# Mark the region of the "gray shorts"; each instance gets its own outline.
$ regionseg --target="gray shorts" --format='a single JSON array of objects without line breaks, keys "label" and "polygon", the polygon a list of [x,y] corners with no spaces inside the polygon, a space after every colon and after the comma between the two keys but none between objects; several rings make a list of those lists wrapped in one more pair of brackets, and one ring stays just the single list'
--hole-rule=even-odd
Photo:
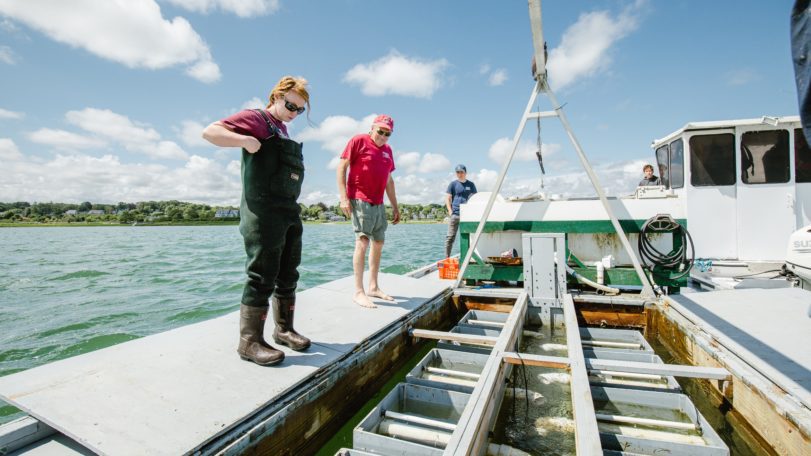
[{"label": "gray shorts", "polygon": [[374,205],[368,202],[357,199],[350,199],[352,222],[356,238],[364,236],[374,241],[384,241],[387,224],[385,205],[383,204]]}]

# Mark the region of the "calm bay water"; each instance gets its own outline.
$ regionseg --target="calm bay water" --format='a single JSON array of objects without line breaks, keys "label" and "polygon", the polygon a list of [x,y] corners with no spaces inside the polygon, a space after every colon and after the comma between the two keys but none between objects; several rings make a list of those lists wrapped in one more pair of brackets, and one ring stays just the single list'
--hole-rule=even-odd
[{"label": "calm bay water", "polygon": [[[50,362],[222,315],[238,309],[244,278],[245,255],[237,225],[229,226],[0,228],[0,377]],[[354,245],[353,229],[347,224],[305,224],[300,290],[352,274],[351,257]],[[406,224],[389,227],[381,265],[382,272],[404,273],[438,259],[444,254],[444,238],[447,227],[443,224]],[[16,409],[0,401],[0,425],[23,415]]]}]

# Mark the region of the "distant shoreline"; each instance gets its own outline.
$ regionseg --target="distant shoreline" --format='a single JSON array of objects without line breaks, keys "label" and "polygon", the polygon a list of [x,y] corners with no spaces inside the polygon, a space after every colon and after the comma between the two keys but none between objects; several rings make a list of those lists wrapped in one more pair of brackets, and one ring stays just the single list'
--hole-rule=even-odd
[{"label": "distant shoreline", "polygon": [[[12,223],[4,222],[0,222],[0,228],[8,228],[23,227],[36,228],[59,227],[128,227],[132,228],[137,227],[174,226],[219,226],[224,225],[235,226],[239,225],[239,220],[233,221],[222,221],[214,222],[210,221],[166,222],[127,224],[104,222],[99,222],[57,223],[34,223],[18,222]],[[443,224],[443,220],[413,220],[399,223],[404,225],[415,224]],[[316,225],[337,224],[341,225],[350,224],[350,221],[338,221],[334,222],[324,221],[302,221],[306,225]]]}]

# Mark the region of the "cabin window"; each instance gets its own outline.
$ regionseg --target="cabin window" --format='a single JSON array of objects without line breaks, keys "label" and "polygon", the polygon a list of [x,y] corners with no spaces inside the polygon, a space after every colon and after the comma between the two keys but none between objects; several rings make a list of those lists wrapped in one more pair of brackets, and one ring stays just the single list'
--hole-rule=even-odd
[{"label": "cabin window", "polygon": [[734,145],[735,141],[733,134],[723,133],[725,134],[697,135],[690,137],[690,158],[691,184],[696,187],[705,186],[717,186],[734,185],[736,170]]},{"label": "cabin window", "polygon": [[743,133],[741,140],[741,178],[743,183],[752,184],[785,183],[790,180],[789,163],[789,143],[788,130],[771,130],[769,131],[755,131]]},{"label": "cabin window", "polygon": [[795,146],[794,150],[795,154],[795,182],[800,183],[804,183],[811,182],[811,151],[804,135],[802,129],[795,129],[794,132],[795,142]]},{"label": "cabin window", "polygon": [[661,184],[668,188],[682,188],[684,185],[684,178],[683,171],[684,167],[683,142],[681,138],[666,145],[662,146],[656,149],[656,157]]},{"label": "cabin window", "polygon": [[656,158],[658,166],[658,170],[661,183],[663,185],[667,188],[669,188],[669,145],[664,145],[656,149]]},{"label": "cabin window", "polygon": [[670,174],[671,188],[682,188],[684,185],[684,151],[683,140],[680,138],[670,144]]}]

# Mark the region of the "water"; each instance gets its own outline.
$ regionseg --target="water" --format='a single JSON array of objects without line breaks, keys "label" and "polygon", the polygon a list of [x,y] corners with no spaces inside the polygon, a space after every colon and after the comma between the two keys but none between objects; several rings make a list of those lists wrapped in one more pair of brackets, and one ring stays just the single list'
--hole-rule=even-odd
[{"label": "water", "polygon": [[[245,255],[237,225],[221,226],[0,228],[0,377],[57,360],[219,316],[237,310],[242,292]],[[306,224],[304,230],[304,244],[299,287],[305,289],[352,274],[351,256],[354,248],[354,235],[349,224]],[[408,224],[389,227],[381,263],[381,271],[400,274],[415,269],[443,256],[446,224]],[[19,410],[0,401],[0,425],[23,415]]]},{"label": "water", "polygon": [[[510,383],[506,388],[524,388],[528,391],[522,395],[517,391],[513,400],[511,391],[506,391],[506,395],[499,412],[492,442],[505,444],[532,454],[567,455],[576,455],[573,412],[571,402],[570,376],[564,370],[531,366],[515,366]],[[535,337],[524,337],[519,348],[520,352],[538,354],[548,356],[566,356],[566,336],[563,328],[549,326],[542,328],[527,328],[535,333]],[[527,402],[527,397],[533,400]]]}]

